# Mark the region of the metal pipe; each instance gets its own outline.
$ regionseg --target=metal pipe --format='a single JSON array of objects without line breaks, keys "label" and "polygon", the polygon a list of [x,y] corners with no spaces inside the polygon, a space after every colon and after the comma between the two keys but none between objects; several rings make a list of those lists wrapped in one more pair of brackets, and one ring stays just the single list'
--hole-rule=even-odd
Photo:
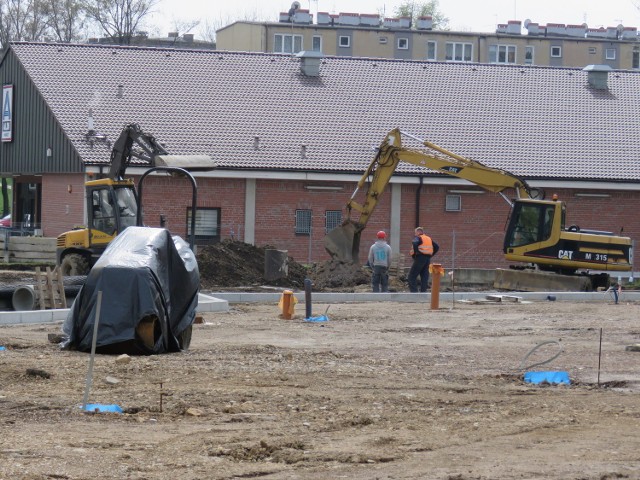
[{"label": "metal pipe", "polygon": [[143,182],[146,177],[151,173],[158,171],[172,172],[184,175],[192,183],[192,204],[191,227],[191,232],[189,238],[190,248],[195,254],[195,231],[197,202],[197,186],[196,181],[192,174],[183,168],[175,167],[160,166],[151,168],[142,175],[138,183],[138,196],[139,202],[136,223],[137,226],[143,226],[142,221],[142,204]]}]

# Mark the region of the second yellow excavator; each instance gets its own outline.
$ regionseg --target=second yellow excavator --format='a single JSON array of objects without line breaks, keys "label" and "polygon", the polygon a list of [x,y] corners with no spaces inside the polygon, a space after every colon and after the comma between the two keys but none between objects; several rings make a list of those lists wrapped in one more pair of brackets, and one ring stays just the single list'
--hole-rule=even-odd
[{"label": "second yellow excavator", "polygon": [[[632,271],[633,244],[629,237],[618,236],[610,232],[580,228],[574,225],[565,227],[566,204],[556,199],[544,200],[542,191],[532,188],[522,179],[505,170],[489,167],[481,163],[455,154],[439,146],[395,129],[388,133],[347,204],[348,217],[343,224],[329,232],[325,238],[325,248],[332,257],[344,262],[358,263],[360,236],[397,167],[400,162],[406,162],[469,181],[487,190],[501,194],[512,207],[504,238],[503,250],[506,260],[536,265],[539,269],[564,274],[572,274],[581,269],[609,271]],[[426,150],[409,149],[402,146],[402,134],[422,143]],[[361,204],[354,200],[357,192],[366,185],[365,201]],[[510,200],[504,192],[511,189],[515,190],[516,200]],[[352,210],[360,212],[358,220],[351,219]]]}]

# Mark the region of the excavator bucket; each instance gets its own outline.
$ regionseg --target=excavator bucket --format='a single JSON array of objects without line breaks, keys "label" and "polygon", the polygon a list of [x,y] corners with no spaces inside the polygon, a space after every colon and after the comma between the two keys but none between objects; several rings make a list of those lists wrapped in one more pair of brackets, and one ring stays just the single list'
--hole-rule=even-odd
[{"label": "excavator bucket", "polygon": [[351,221],[347,221],[342,225],[331,230],[324,238],[325,248],[332,258],[345,263],[359,263],[359,247],[362,228],[357,224]]}]

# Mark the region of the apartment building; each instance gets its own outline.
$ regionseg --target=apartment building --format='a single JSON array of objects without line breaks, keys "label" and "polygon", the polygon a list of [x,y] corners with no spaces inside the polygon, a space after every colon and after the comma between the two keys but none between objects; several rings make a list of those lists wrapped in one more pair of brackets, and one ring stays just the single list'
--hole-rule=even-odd
[{"label": "apartment building", "polygon": [[409,18],[383,18],[376,14],[340,13],[335,15],[319,11],[316,21],[308,10],[299,9],[295,11],[280,13],[280,22],[255,22],[239,21],[217,30],[217,46],[219,50],[293,54],[304,50],[317,51],[329,56],[346,56],[429,61],[510,64],[564,67],[581,67],[592,64],[608,65],[614,69],[640,69],[640,44],[636,27],[589,28],[586,24],[579,25],[551,24],[543,25],[530,21],[513,20],[497,25],[496,32],[461,32],[434,30],[431,17],[420,17],[414,26]]}]

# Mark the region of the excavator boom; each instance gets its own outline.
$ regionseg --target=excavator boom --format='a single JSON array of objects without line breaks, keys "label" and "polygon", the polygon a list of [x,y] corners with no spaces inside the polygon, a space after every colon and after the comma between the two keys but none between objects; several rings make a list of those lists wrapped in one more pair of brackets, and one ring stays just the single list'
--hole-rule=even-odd
[{"label": "excavator boom", "polygon": [[[346,263],[358,263],[360,234],[365,227],[400,162],[405,162],[467,180],[487,190],[500,193],[509,188],[515,189],[518,197],[533,198],[538,194],[525,181],[504,170],[488,167],[479,162],[457,155],[435,144],[419,139],[403,132],[396,128],[388,133],[378,149],[377,154],[358,183],[357,187],[347,204],[347,218],[342,225],[329,232],[325,238],[325,249],[333,258]],[[411,137],[421,142],[426,149],[425,151],[406,148],[402,146],[402,134]],[[367,185],[364,202],[360,204],[355,199],[358,191]],[[354,210],[359,212],[359,219],[353,219],[351,215]]]},{"label": "excavator boom", "polygon": [[[536,264],[539,269],[560,273],[574,273],[579,269],[590,269],[608,271],[628,271],[632,270],[633,250],[631,239],[600,230],[581,229],[575,225],[565,228],[565,204],[557,200],[544,200],[544,192],[532,188],[522,179],[505,170],[489,167],[481,163],[455,154],[439,146],[394,129],[388,133],[347,204],[347,219],[325,237],[325,247],[332,257],[346,263],[358,263],[360,236],[400,162],[405,162],[466,180],[487,190],[501,194],[511,207],[511,213],[505,236],[503,249],[506,260]],[[422,143],[424,149],[413,149],[402,146],[402,135],[408,136]],[[363,203],[354,201],[358,190],[367,186]],[[504,192],[511,189],[515,190],[515,200],[510,200]],[[359,218],[353,219],[351,215],[354,210],[359,212]]]}]

